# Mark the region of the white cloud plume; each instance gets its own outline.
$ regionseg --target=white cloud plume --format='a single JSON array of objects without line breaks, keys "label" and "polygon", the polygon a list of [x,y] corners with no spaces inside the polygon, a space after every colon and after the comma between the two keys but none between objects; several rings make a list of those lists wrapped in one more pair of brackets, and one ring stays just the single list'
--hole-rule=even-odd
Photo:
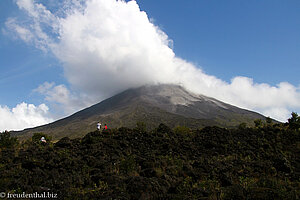
[{"label": "white cloud plume", "polygon": [[[145,12],[141,11],[136,1],[97,0],[77,1],[66,1],[63,12],[52,13],[43,5],[29,0],[16,0],[19,8],[26,11],[31,21],[31,25],[24,28],[24,32],[30,39],[34,38],[34,43],[38,48],[50,50],[63,64],[65,75],[71,86],[78,94],[88,96],[95,102],[128,88],[151,83],[178,83],[195,92],[204,94],[244,108],[255,110],[280,120],[286,120],[288,112],[292,109],[296,111],[300,108],[300,88],[284,82],[280,83],[276,86],[254,83],[252,79],[245,77],[234,77],[230,83],[221,80],[214,76],[208,75],[192,64],[176,56],[170,47],[172,44],[167,35],[151,22]],[[46,99],[59,102],[65,105],[70,101],[69,94],[64,86],[56,86],[50,93],[46,93]],[[13,29],[25,42],[27,37],[15,28],[11,28],[8,21],[7,29]],[[57,97],[56,93],[63,94]]]},{"label": "white cloud plume", "polygon": [[23,102],[19,104],[15,107],[11,109],[9,107],[0,105],[0,132],[2,132],[6,130],[22,130],[22,129],[40,125],[48,123],[53,121],[53,119],[49,118],[48,115],[48,108],[45,104],[41,104],[38,106],[36,106],[32,104],[28,104]]}]

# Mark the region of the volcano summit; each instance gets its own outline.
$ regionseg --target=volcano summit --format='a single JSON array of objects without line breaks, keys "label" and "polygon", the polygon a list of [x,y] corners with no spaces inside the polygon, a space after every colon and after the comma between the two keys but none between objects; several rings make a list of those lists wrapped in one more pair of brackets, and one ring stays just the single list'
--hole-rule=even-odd
[{"label": "volcano summit", "polygon": [[171,127],[182,126],[186,126],[192,128],[200,128],[206,126],[211,126],[215,125],[223,127],[233,127],[243,123],[252,124],[254,119],[264,119],[265,117],[257,113],[236,107],[206,96],[195,94],[178,85],[161,84],[159,85],[148,85],[136,88],[129,89],[107,99],[99,103],[78,112],[70,116],[46,125],[28,129],[13,133],[22,137],[29,137],[36,132],[42,132],[58,139],[67,136],[71,138],[80,137],[87,133],[96,129],[96,125],[98,121],[108,124],[109,128],[116,128],[124,126],[129,127],[134,127],[137,122],[144,122],[148,128],[157,127],[161,122]]}]

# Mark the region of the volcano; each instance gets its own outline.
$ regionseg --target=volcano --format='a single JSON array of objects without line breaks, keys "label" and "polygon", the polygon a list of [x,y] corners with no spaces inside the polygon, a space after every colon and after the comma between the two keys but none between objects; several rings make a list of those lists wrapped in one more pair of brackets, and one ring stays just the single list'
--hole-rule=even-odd
[{"label": "volcano", "polygon": [[164,84],[159,85],[148,85],[136,88],[129,89],[111,97],[99,103],[78,112],[72,115],[49,124],[12,133],[14,135],[24,138],[30,137],[33,133],[42,132],[51,136],[56,139],[67,136],[71,138],[81,137],[87,133],[96,129],[96,125],[99,120],[103,124],[107,124],[109,128],[128,127],[133,128],[137,122],[144,122],[149,130],[154,128],[163,123],[170,127],[185,126],[192,128],[201,128],[207,126],[233,127],[242,123],[253,124],[254,119],[265,119],[264,116],[255,112],[239,108],[235,106],[227,104],[216,99],[202,95],[195,94],[178,85]]}]

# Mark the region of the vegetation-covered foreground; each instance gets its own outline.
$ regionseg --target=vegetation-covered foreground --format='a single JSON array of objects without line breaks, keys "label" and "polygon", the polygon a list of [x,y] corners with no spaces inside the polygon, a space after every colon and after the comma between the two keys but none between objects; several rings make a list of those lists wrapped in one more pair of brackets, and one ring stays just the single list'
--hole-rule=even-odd
[{"label": "vegetation-covered foreground", "polygon": [[300,199],[300,157],[300,144],[299,117],[295,116],[286,124],[272,125],[271,121],[266,124],[256,121],[256,128],[248,128],[242,125],[236,129],[227,129],[216,127],[207,127],[200,130],[191,130],[185,127],[179,127],[173,130],[162,124],[152,132],[147,132],[144,123],[138,123],[136,129],[121,128],[105,132],[94,131],[79,139],[63,138],[54,144],[48,141],[45,145],[40,143],[39,139],[44,134],[35,134],[31,140],[20,143],[6,132],[1,134],[0,141],[0,191],[15,193],[51,192],[57,193],[59,199]]}]

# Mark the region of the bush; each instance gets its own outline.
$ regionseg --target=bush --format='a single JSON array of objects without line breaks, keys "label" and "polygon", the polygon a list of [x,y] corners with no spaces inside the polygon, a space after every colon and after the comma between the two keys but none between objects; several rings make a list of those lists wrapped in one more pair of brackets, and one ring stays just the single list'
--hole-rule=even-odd
[{"label": "bush", "polygon": [[135,171],[136,167],[136,162],[134,156],[131,155],[127,157],[122,159],[120,163],[120,169],[123,173],[128,174],[134,171]]},{"label": "bush", "polygon": [[254,121],[255,127],[260,128],[258,127],[262,127],[262,123],[263,124],[261,119],[257,119],[255,120]]},{"label": "bush", "polygon": [[265,119],[267,124],[270,125],[272,124],[272,119],[270,117],[266,117]]},{"label": "bush", "polygon": [[238,128],[242,130],[247,128],[247,124],[246,123],[242,123],[240,124],[239,124]]},{"label": "bush", "polygon": [[18,142],[17,138],[13,137],[11,137],[10,133],[7,131],[0,133],[0,148],[11,148],[18,144]]},{"label": "bush", "polygon": [[172,131],[169,127],[162,123],[158,126],[157,131],[157,132],[162,133],[168,133],[166,134],[171,133],[172,133]]},{"label": "bush", "polygon": [[190,133],[190,129],[188,127],[182,126],[177,126],[174,130],[175,133],[177,134],[188,135]]},{"label": "bush", "polygon": [[146,124],[143,122],[138,122],[136,123],[136,127],[137,128],[133,129],[141,133],[145,133],[146,131]]}]

